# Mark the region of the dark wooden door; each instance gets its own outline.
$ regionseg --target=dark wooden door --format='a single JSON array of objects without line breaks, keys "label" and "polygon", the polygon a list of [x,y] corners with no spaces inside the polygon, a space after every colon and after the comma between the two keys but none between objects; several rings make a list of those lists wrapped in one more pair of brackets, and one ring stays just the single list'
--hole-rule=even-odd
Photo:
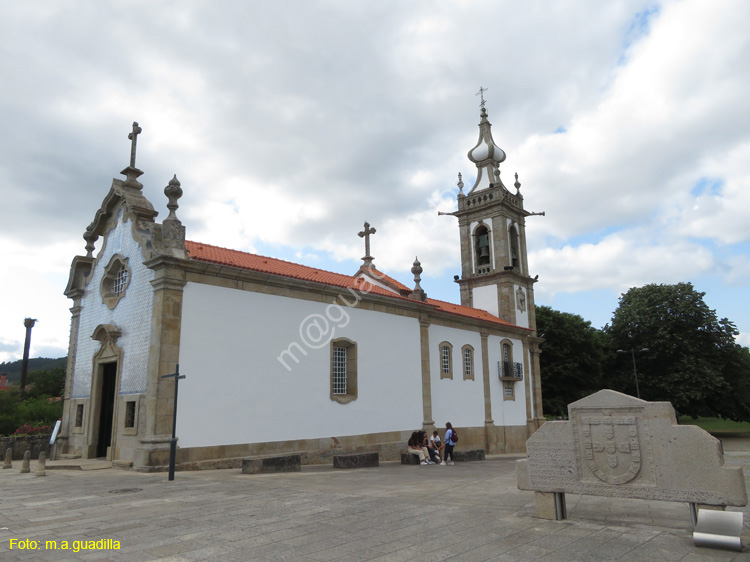
[{"label": "dark wooden door", "polygon": [[117,363],[103,364],[102,380],[100,400],[101,407],[100,412],[98,441],[97,444],[97,457],[106,457],[107,453],[107,449],[111,444],[113,421],[116,379],[117,367]]}]

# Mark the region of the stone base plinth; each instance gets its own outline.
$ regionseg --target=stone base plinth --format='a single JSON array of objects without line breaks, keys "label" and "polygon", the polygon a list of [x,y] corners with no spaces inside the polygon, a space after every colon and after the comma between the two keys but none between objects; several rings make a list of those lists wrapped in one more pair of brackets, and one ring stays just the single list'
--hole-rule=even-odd
[{"label": "stone base plinth", "polygon": [[372,453],[364,453],[344,455],[337,455],[333,457],[333,467],[345,469],[350,468],[379,467],[379,455],[376,451]]},{"label": "stone base plinth", "polygon": [[482,449],[476,449],[478,450],[460,451],[454,451],[455,461],[463,461],[461,462],[474,461],[485,460],[485,451]]},{"label": "stone base plinth", "polygon": [[242,460],[242,473],[247,474],[289,472],[301,471],[301,455],[285,455],[281,456],[258,458],[247,458]]},{"label": "stone base plinth", "polygon": [[401,452],[401,464],[408,465],[419,465],[420,463],[419,456],[411,453],[405,453]]}]

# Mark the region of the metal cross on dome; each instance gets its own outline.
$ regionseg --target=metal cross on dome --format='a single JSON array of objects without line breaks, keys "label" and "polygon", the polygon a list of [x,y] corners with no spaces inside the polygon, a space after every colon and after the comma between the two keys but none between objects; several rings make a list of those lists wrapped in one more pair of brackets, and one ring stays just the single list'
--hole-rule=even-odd
[{"label": "metal cross on dome", "polygon": [[128,134],[128,139],[131,140],[131,146],[130,167],[135,168],[136,149],[137,139],[137,135],[141,133],[142,129],[137,122],[133,122],[133,127],[132,132]]},{"label": "metal cross on dome", "polygon": [[484,108],[486,101],[483,96],[483,93],[489,89],[487,88],[480,87],[480,90],[474,95],[480,95],[481,99],[480,107]]}]

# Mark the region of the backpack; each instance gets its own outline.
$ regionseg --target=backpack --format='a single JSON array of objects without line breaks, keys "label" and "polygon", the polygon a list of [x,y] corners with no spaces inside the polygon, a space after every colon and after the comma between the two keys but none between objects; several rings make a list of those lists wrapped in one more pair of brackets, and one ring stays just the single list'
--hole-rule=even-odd
[{"label": "backpack", "polygon": [[452,429],[452,433],[451,440],[453,443],[457,443],[459,439],[458,436],[458,435],[455,429]]}]

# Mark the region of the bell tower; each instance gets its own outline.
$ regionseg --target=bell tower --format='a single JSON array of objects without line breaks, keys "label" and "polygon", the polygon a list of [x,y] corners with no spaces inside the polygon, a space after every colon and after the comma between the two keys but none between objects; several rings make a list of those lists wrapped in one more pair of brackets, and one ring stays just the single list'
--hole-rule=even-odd
[{"label": "bell tower", "polygon": [[500,164],[505,161],[506,154],[494,141],[488,116],[482,99],[478,142],[468,153],[469,160],[476,165],[476,181],[467,194],[463,190],[464,184],[459,173],[458,211],[451,213],[459,219],[462,272],[461,278],[456,280],[460,287],[461,304],[485,310],[514,325],[535,329],[533,286],[536,280],[529,277],[525,230],[525,217],[542,213],[532,213],[525,210],[517,173],[513,185],[516,193],[511,193],[501,179]]}]

